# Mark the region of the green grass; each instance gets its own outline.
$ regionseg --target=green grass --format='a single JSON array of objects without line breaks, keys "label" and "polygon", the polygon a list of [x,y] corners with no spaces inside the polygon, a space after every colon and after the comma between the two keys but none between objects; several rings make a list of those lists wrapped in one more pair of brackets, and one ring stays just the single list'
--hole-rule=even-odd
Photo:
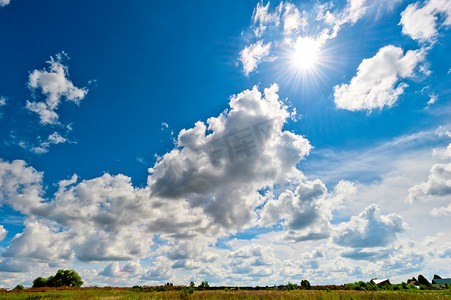
[{"label": "green grass", "polygon": [[0,299],[103,299],[107,300],[124,299],[189,299],[197,300],[202,299],[216,299],[220,300],[231,299],[311,299],[319,300],[324,299],[350,300],[367,299],[373,299],[377,300],[390,299],[408,300],[413,299],[451,299],[451,290],[443,291],[385,291],[371,292],[349,291],[333,291],[329,292],[325,291],[304,290],[284,291],[267,291],[263,290],[255,291],[195,291],[192,295],[185,291],[175,291],[149,292],[124,288],[84,288],[80,289],[64,289],[36,291],[26,290],[0,293]]}]

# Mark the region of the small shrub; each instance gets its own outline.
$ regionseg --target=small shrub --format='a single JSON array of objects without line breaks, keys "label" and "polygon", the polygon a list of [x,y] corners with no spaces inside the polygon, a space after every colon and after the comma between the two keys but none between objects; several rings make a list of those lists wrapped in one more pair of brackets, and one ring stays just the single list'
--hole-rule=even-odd
[{"label": "small shrub", "polygon": [[19,284],[20,285],[18,285],[12,290],[22,290],[25,288],[23,286]]}]

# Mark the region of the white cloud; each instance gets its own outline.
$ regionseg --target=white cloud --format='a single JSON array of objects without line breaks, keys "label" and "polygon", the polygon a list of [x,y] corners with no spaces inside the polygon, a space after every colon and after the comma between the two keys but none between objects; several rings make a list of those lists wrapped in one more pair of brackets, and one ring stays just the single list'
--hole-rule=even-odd
[{"label": "white cloud", "polygon": [[10,2],[10,0],[0,0],[0,7],[3,7],[9,4]]},{"label": "white cloud", "polygon": [[[409,189],[409,199],[411,203],[422,200],[430,200],[436,198],[447,199],[451,194],[451,163],[447,162],[441,163],[434,164],[431,168],[428,176],[428,180],[414,186]],[[444,149],[434,149],[433,154],[441,158],[446,160],[451,158],[451,143]],[[443,208],[444,215],[451,210],[451,202],[449,208]],[[441,215],[439,208],[433,211],[433,215]],[[445,133],[438,132],[439,135],[449,136],[451,135],[447,130]]]},{"label": "white cloud", "polygon": [[10,258],[3,258],[0,262],[0,272],[16,273],[29,272],[30,270],[30,263],[28,262]]},{"label": "white cloud", "polygon": [[8,231],[2,226],[4,225],[0,225],[0,241],[4,240],[7,235]]},{"label": "white cloud", "polygon": [[255,278],[264,277],[271,275],[275,270],[273,265],[276,261],[275,256],[271,248],[266,247],[259,245],[251,244],[251,245],[243,247],[235,251],[229,253],[227,257],[230,261],[227,262],[227,266],[232,274],[236,274],[240,276]]},{"label": "white cloud", "polygon": [[262,39],[254,44],[245,47],[240,53],[240,60],[243,66],[243,70],[246,75],[255,70],[262,60],[270,54],[271,43],[263,44]]},{"label": "white cloud", "polygon": [[56,55],[56,60],[52,56],[48,62],[50,66],[49,69],[35,70],[29,74],[28,86],[33,90],[38,90],[47,98],[42,102],[33,102],[27,101],[26,108],[38,114],[42,124],[58,124],[58,115],[56,111],[63,98],[67,101],[71,101],[77,104],[85,97],[88,91],[86,88],[78,88],[69,80],[68,67],[63,64],[63,59],[68,56],[63,52]]},{"label": "white cloud", "polygon": [[[411,4],[401,13],[401,19],[400,23],[402,26],[402,32],[413,39],[422,43],[427,42],[434,43],[438,35],[437,28],[442,25],[447,26],[451,25],[451,2],[448,0],[430,0],[425,2],[421,7],[420,2],[418,2]],[[443,18],[438,18],[442,16],[443,14]]]},{"label": "white cloud", "polygon": [[141,276],[146,280],[150,280],[151,282],[158,283],[169,280],[173,274],[173,269],[170,267],[171,263],[166,257],[160,256],[159,255],[153,262],[150,268],[147,269],[145,275]]},{"label": "white cloud", "polygon": [[[230,108],[219,115],[207,120],[208,127],[200,121],[192,129],[184,129],[179,133],[176,148],[159,159],[151,170],[146,187],[134,187],[129,177],[120,174],[114,176],[107,173],[100,177],[80,181],[76,175],[59,182],[57,190],[50,199],[43,198],[43,183],[42,174],[27,166],[24,161],[0,162],[1,201],[27,216],[23,233],[16,236],[5,251],[4,256],[21,259],[31,258],[37,261],[58,262],[76,259],[81,262],[106,261],[129,261],[149,257],[155,234],[161,240],[167,240],[166,260],[157,260],[151,269],[146,270],[145,278],[167,278],[172,272],[166,272],[166,263],[173,269],[197,269],[208,262],[214,262],[218,256],[207,249],[220,236],[256,225],[257,215],[254,210],[265,200],[259,191],[279,184],[296,183],[303,179],[303,174],[295,167],[311,150],[308,140],[299,135],[283,130],[283,124],[290,116],[287,106],[277,98],[278,86],[273,85],[261,94],[256,87],[231,97]],[[64,141],[58,134],[53,134],[48,140],[56,144]],[[112,274],[116,266],[111,264],[110,273],[105,270],[104,274]],[[197,243],[191,244],[182,242],[192,238]],[[263,275],[267,271],[259,270],[258,274]]]},{"label": "white cloud", "polygon": [[378,206],[373,204],[365,209],[359,216],[353,216],[349,222],[345,223],[344,222],[337,226],[334,238],[334,242],[340,245],[355,248],[362,248],[386,246],[392,243],[396,238],[396,234],[405,230],[406,225],[398,214],[391,214],[386,216],[380,215]]},{"label": "white cloud", "polygon": [[101,275],[108,277],[123,277],[127,278],[136,276],[141,274],[143,270],[142,266],[138,260],[134,261],[132,261],[128,262],[121,267],[117,261],[109,264],[104,268],[105,269],[98,274]]},{"label": "white cloud", "polygon": [[426,109],[427,108],[436,102],[438,98],[438,95],[437,94],[433,94],[433,93],[429,95],[430,99],[427,103]]},{"label": "white cloud", "polygon": [[232,97],[230,101],[230,108],[217,117],[208,119],[208,129],[211,133],[207,134],[207,126],[201,122],[196,123],[196,127],[180,132],[177,143],[178,147],[162,157],[151,171],[148,183],[153,194],[162,197],[179,198],[184,196],[192,207],[200,207],[215,223],[233,231],[248,225],[256,216],[253,209],[264,201],[258,191],[263,188],[303,177],[295,165],[308,154],[311,147],[308,141],[301,136],[282,130],[283,123],[289,116],[287,108],[277,97],[278,86],[274,84],[271,88],[265,89],[264,96],[255,87]]},{"label": "white cloud", "polygon": [[317,20],[322,20],[329,26],[322,30],[319,36],[319,40],[323,45],[327,40],[335,38],[343,26],[349,23],[354,24],[365,15],[368,9],[368,4],[366,0],[348,0],[345,7],[340,11],[336,12],[332,12],[330,9],[332,5],[329,3],[323,4],[318,6],[318,13],[316,17]]},{"label": "white cloud", "polygon": [[296,32],[301,26],[305,27],[307,23],[306,19],[303,17],[301,13],[296,6],[290,3],[285,3],[283,17],[283,23],[284,33],[285,35],[289,35],[294,31]]},{"label": "white cloud", "polygon": [[252,18],[253,23],[256,28],[254,28],[254,33],[256,37],[260,37],[266,29],[267,25],[272,23],[278,26],[280,21],[280,16],[283,4],[282,3],[277,7],[273,13],[269,13],[269,7],[270,3],[268,2],[264,7],[263,2],[258,2],[254,10]]},{"label": "white cloud", "polygon": [[41,142],[38,146],[30,146],[28,143],[24,142],[20,143],[19,145],[25,149],[37,154],[42,154],[46,153],[50,150],[50,146],[54,144],[60,144],[68,142],[68,140],[62,136],[57,132],[53,132],[45,141]]},{"label": "white cloud", "polygon": [[356,76],[354,76],[349,84],[342,84],[334,87],[334,101],[339,108],[346,109],[351,111],[381,109],[386,106],[391,107],[397,102],[399,96],[404,93],[404,89],[409,85],[399,80],[406,78],[413,77],[418,66],[425,58],[425,50],[408,50],[404,56],[402,48],[390,45],[381,48],[375,56],[371,58],[363,60],[359,66]]},{"label": "white cloud", "polygon": [[414,186],[409,189],[409,201],[414,202],[424,200],[442,200],[438,203],[445,201],[449,205],[442,207],[436,207],[431,210],[431,215],[436,216],[447,215],[451,213],[451,163],[440,163],[432,165],[427,181],[422,182]]},{"label": "white cloud", "polygon": [[25,222],[25,228],[23,233],[18,234],[12,239],[10,244],[3,253],[2,256],[9,257],[31,259],[36,259],[44,261],[56,261],[67,260],[74,256],[74,251],[68,239],[68,232],[58,232],[57,228],[52,228],[38,221],[33,221],[29,220]]},{"label": "white cloud", "polygon": [[10,163],[0,160],[0,189],[2,192],[0,195],[0,203],[9,205],[15,210],[25,214],[30,214],[35,208],[39,207],[40,203],[43,199],[40,197],[43,193],[42,184],[42,173],[36,171],[33,167],[28,167],[24,161],[20,160],[16,160]]}]

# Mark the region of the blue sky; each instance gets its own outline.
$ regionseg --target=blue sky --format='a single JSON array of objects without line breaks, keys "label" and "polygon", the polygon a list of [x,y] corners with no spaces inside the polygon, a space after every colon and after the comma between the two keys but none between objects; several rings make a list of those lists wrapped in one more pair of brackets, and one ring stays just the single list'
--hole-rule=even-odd
[{"label": "blue sky", "polygon": [[448,33],[451,22],[450,0],[398,1],[379,0],[315,1],[199,1],[195,3],[158,3],[150,1],[64,1],[0,0],[0,133],[0,286],[30,285],[36,276],[49,276],[61,268],[76,269],[88,285],[150,285],[171,282],[182,284],[206,280],[215,285],[271,285],[308,279],[313,284],[332,284],[386,277],[397,283],[417,274],[451,276],[445,267],[451,260],[451,164],[450,83],[451,63]]}]

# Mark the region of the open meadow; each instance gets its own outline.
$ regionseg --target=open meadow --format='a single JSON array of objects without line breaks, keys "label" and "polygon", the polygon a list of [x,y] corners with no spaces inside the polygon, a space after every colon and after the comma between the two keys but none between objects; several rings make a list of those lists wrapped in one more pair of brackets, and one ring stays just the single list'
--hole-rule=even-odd
[{"label": "open meadow", "polygon": [[219,299],[307,299],[341,299],[345,300],[350,299],[398,299],[402,300],[419,299],[451,299],[451,290],[439,291],[378,291],[374,292],[366,291],[345,291],[341,290],[331,291],[305,290],[282,291],[276,290],[253,290],[225,291],[221,290],[195,291],[190,294],[188,290],[176,291],[157,291],[151,292],[128,288],[62,288],[57,289],[31,289],[20,291],[13,291],[0,293],[0,299]]}]

